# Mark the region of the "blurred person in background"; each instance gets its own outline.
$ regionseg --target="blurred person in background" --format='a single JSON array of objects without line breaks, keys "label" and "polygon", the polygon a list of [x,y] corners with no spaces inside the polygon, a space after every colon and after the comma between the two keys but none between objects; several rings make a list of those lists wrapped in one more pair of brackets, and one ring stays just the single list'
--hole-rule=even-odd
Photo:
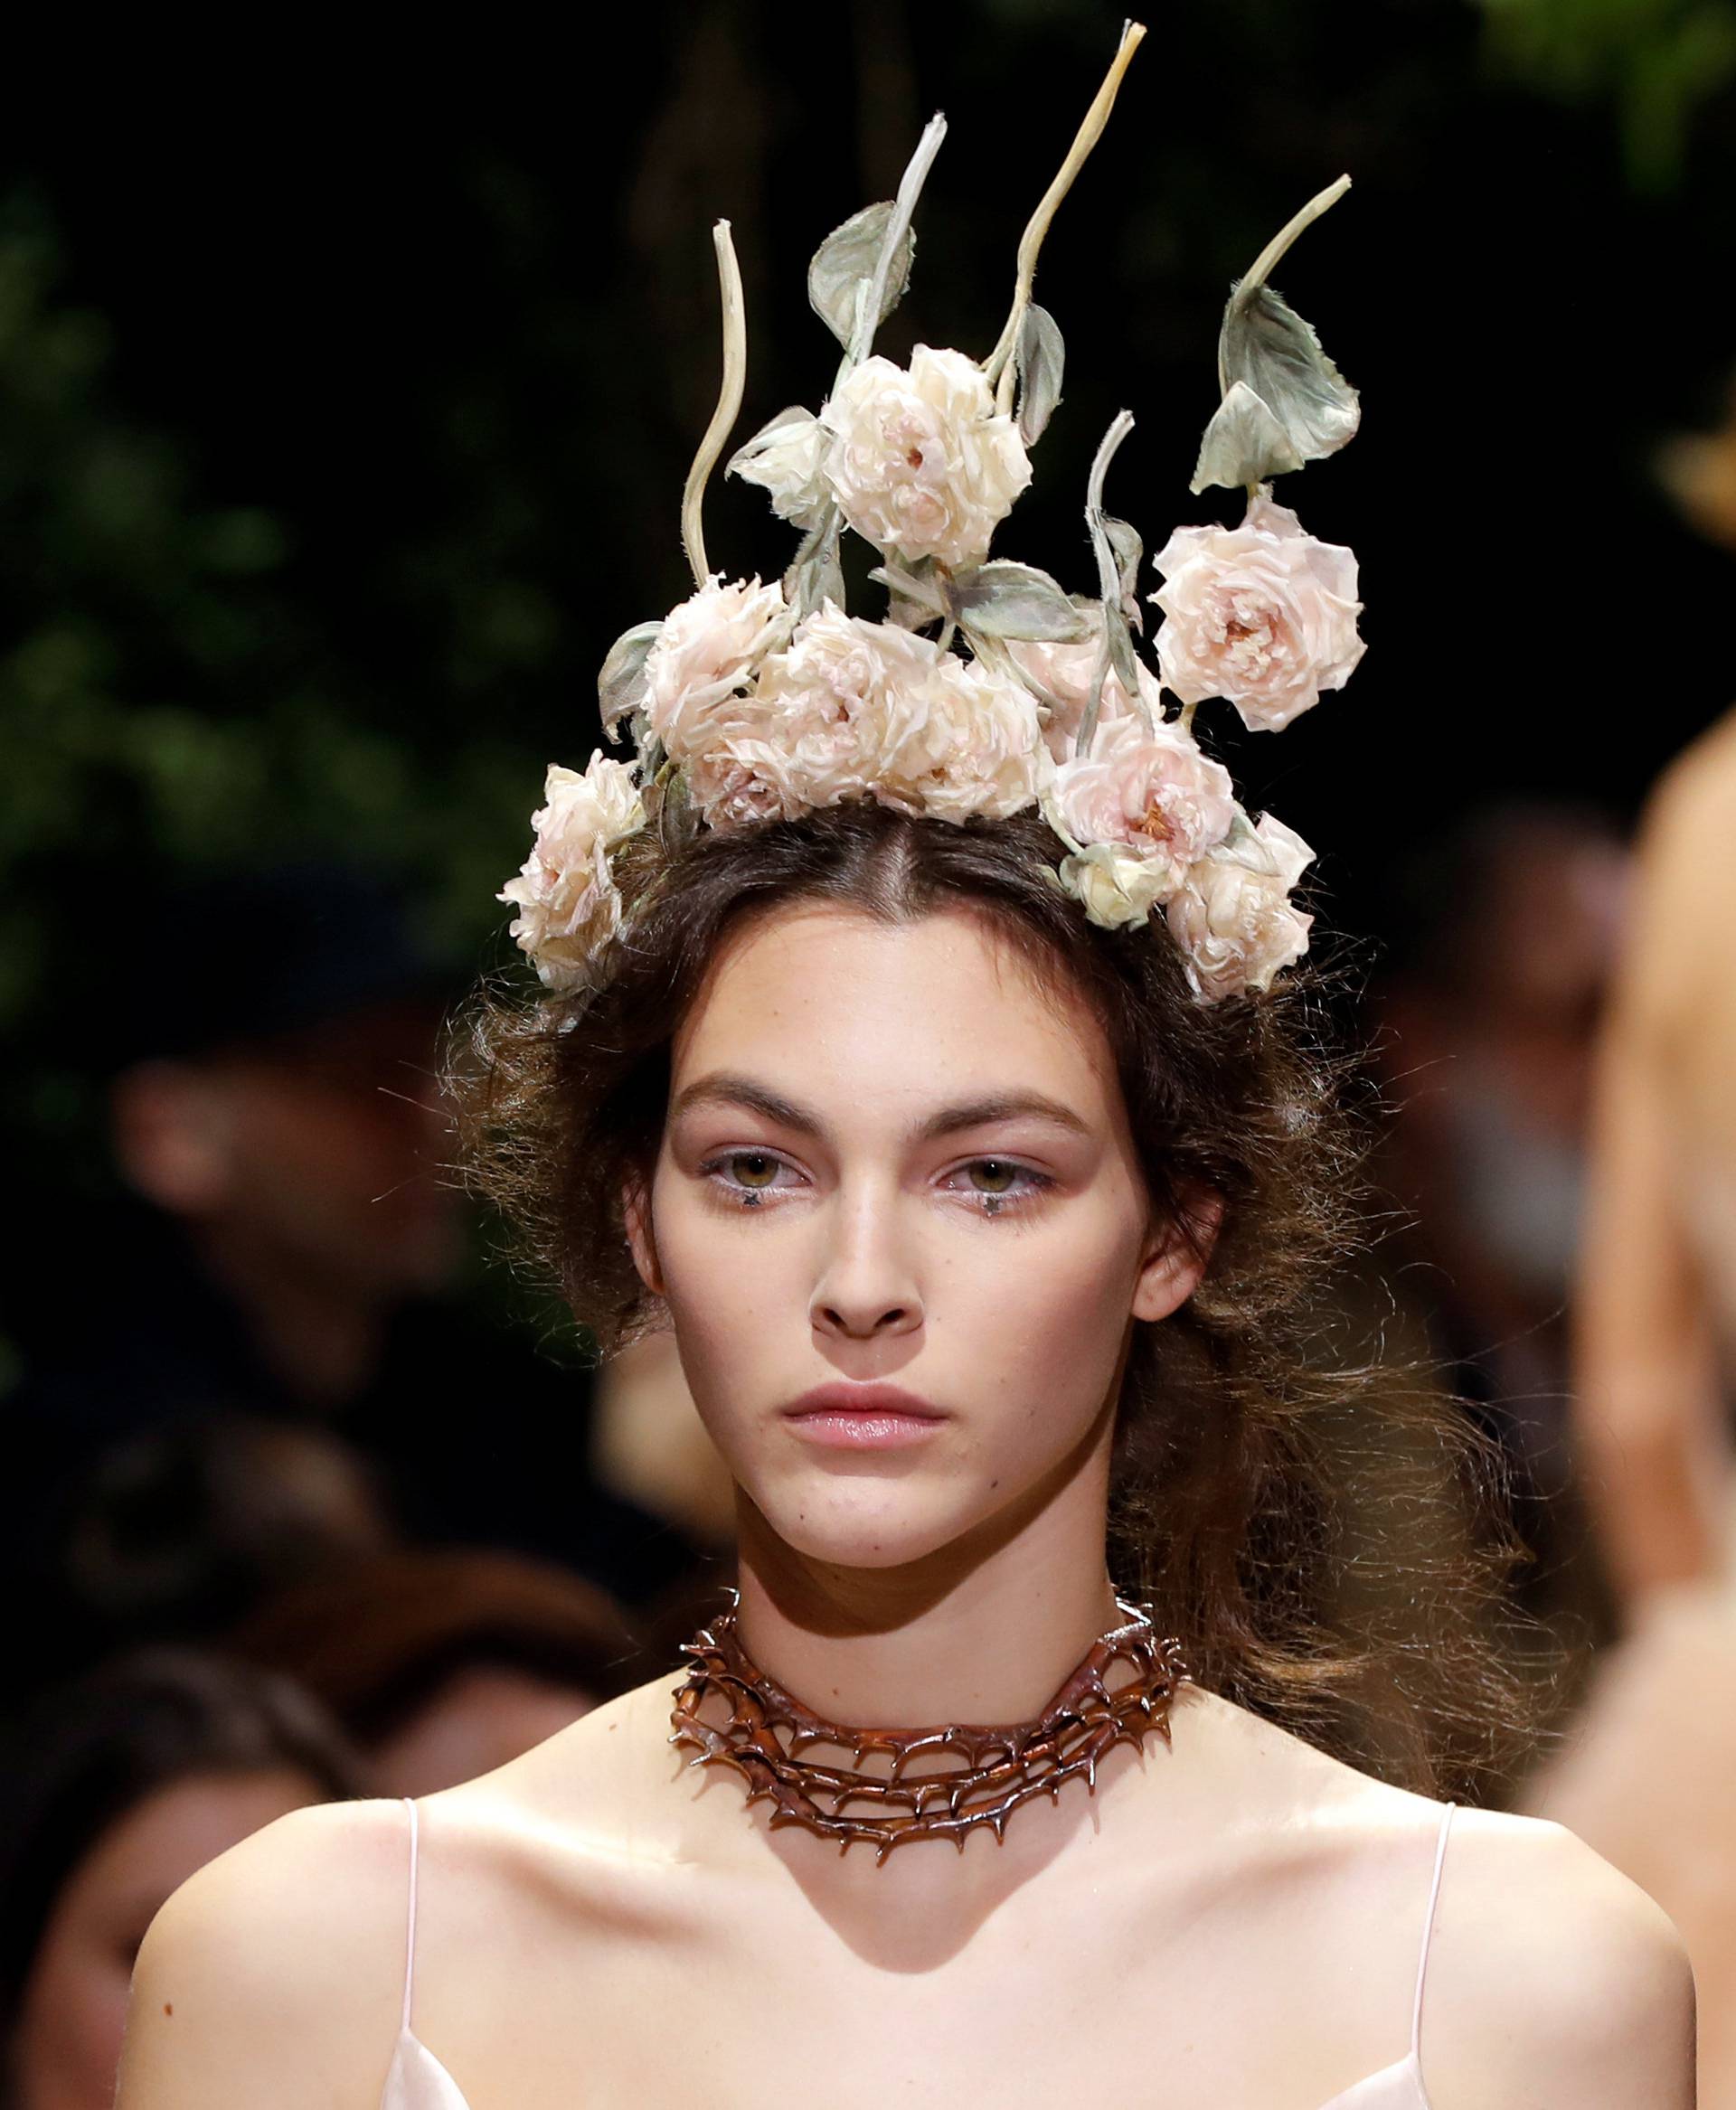
[{"label": "blurred person in background", "polygon": [[358,1765],[323,1711],[282,1679],[191,1653],[152,1650],[114,1660],[38,1700],[14,1726],[0,1753],[0,2042],[4,2046],[3,2110],[110,2110],[134,1957],[147,1925],[170,1893],[209,1860],[287,1812],[363,1792]]},{"label": "blurred person in background", "polygon": [[734,1490],[726,1463],[704,1427],[685,1380],[672,1338],[654,1335],[617,1354],[599,1370],[590,1463],[600,1482],[614,1493],[676,1525],[692,1542],[713,1554],[728,1552],[735,1540]]},{"label": "blurred person in background", "polygon": [[235,1654],[290,1678],[327,1706],[364,1754],[378,1793],[401,1796],[429,1794],[501,1766],[648,1674],[640,1638],[621,1609],[598,1589],[554,1567],[484,1551],[392,1552],[309,1580],[262,1605],[225,1643]]},{"label": "blurred person in background", "polygon": [[[1529,1786],[1528,1806],[1567,1825],[1648,1890],[1674,1917],[1688,1945],[1700,1991],[1700,2101],[1710,2110],[1736,2107],[1736,711],[1729,712],[1675,760],[1653,791],[1642,823],[1636,908],[1599,1053],[1587,1227],[1578,1286],[1576,1439],[1626,1637],[1602,1659],[1571,1738]],[[1736,395],[1723,432],[1675,442],[1663,456],[1664,477],[1702,532],[1736,550]]]},{"label": "blurred person in background", "polygon": [[[29,1587],[58,1591],[70,1541],[111,1453],[155,1434],[240,1415],[335,1428],[372,1464],[390,1513],[410,1537],[514,1547],[564,1561],[630,1602],[684,1575],[693,1551],[673,1529],[599,1488],[589,1470],[590,1380],[582,1369],[563,1370],[469,1314],[453,1293],[465,1251],[436,1076],[444,992],[391,888],[367,873],[328,862],[222,873],[135,916],[114,1019],[121,1049],[110,1090],[115,1163],[137,1205],[97,1274],[96,1309],[73,1308],[37,1333],[24,1380],[6,1402],[22,1484],[31,1489],[29,1527],[10,1552]],[[49,1670],[71,1643],[43,1629]],[[447,1405],[488,1399],[486,1417]],[[82,1270],[72,1295],[91,1294]]]},{"label": "blurred person in background", "polygon": [[73,1653],[94,1657],[148,1641],[212,1642],[269,1596],[393,1546],[398,1538],[374,1471],[355,1449],[328,1429],[237,1413],[172,1422],[99,1454],[67,1530],[60,1577]]},{"label": "blurred person in background", "polygon": [[1736,1352],[1736,713],[1731,714],[1674,765],[1654,795],[1643,826],[1637,909],[1600,1058],[1587,1231],[1578,1299],[1577,1438],[1586,1482],[1627,1634],[1600,1663],[1571,1741],[1528,1789],[1528,1806],[1567,1825],[1645,1888],[1672,1915],[1688,1945],[1700,1986],[1702,2103],[1712,2110],[1736,2105],[1736,1454],[1730,1421]]},{"label": "blurred person in background", "polygon": [[1402,884],[1399,964],[1381,991],[1378,1061],[1395,1117],[1385,1130],[1382,1179],[1409,1218],[1389,1248],[1395,1286],[1452,1391],[1469,1402],[1509,1460],[1518,1519],[1532,1552],[1518,1585],[1531,1610],[1599,1628],[1606,1623],[1596,1579],[1583,1558],[1587,1533],[1571,1465],[1569,1312],[1581,1207],[1590,1088],[1596,1034],[1617,959],[1631,857],[1615,824],[1599,811],[1543,801],[1514,801],[1481,809],[1416,858]]}]

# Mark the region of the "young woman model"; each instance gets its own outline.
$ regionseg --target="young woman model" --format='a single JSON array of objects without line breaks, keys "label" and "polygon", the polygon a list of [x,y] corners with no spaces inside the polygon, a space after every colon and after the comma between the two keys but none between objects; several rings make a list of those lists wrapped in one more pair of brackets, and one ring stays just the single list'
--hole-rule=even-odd
[{"label": "young woman model", "polygon": [[[1302,1006],[1273,982],[1307,940],[1288,892],[1308,852],[1287,829],[1244,815],[1192,736],[1190,687],[1276,727],[1354,664],[1354,567],[1258,490],[1241,528],[1186,531],[1164,550],[1163,698],[1126,636],[1127,538],[1091,499],[1105,600],[1071,604],[1041,574],[981,561],[1024,476],[1059,337],[1027,316],[1031,242],[1004,348],[982,366],[919,346],[908,370],[870,356],[916,178],[878,221],[816,265],[846,360],[820,416],[792,412],[736,458],[808,536],[786,587],[719,583],[705,565],[693,481],[685,527],[698,591],[605,669],[605,722],[630,711],[638,758],[552,772],[514,928],[546,985],[535,1008],[485,1010],[468,1113],[486,1184],[514,1209],[605,1349],[664,1323],[738,1490],[739,1600],[689,1644],[688,1664],[600,1707],[509,1766],[414,1804],[362,1804],[284,1820],[201,1875],[162,1914],[141,1955],[118,2110],[672,2110],[677,2105],[1158,2103],[1214,2110],[1684,2110],[1692,2101],[1693,1982],[1674,1929],[1646,1897],[1556,1825],[1443,1804],[1426,1738],[1486,1728],[1501,1687],[1400,1548],[1401,1594],[1429,1607],[1435,1654],[1396,1661],[1341,1625],[1345,1492],[1328,1444],[1350,1383],[1312,1367],[1348,1163]],[[882,550],[899,622],[848,617],[829,561],[842,522]],[[1283,390],[1260,411],[1225,397],[1238,481],[1297,465]],[[1342,382],[1321,365],[1313,439]]]}]

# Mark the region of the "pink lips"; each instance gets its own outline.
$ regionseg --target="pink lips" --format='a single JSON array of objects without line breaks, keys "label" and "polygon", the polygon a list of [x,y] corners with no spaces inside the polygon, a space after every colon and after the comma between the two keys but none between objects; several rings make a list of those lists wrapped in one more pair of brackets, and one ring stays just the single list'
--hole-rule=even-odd
[{"label": "pink lips", "polygon": [[922,1441],[938,1430],[945,1418],[919,1397],[890,1385],[835,1383],[816,1388],[796,1400],[784,1411],[794,1431],[805,1439],[824,1446],[862,1449],[892,1447]]}]

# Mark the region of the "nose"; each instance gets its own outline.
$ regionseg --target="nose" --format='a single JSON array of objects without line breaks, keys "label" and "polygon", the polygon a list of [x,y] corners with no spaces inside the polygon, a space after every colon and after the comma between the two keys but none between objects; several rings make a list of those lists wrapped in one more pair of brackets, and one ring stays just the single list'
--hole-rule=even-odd
[{"label": "nose", "polygon": [[923,1324],[924,1308],[912,1256],[901,1233],[895,1197],[865,1190],[851,1194],[841,1191],[827,1213],[826,1242],[810,1304],[810,1321],[816,1332],[840,1338],[862,1339],[909,1333]]}]

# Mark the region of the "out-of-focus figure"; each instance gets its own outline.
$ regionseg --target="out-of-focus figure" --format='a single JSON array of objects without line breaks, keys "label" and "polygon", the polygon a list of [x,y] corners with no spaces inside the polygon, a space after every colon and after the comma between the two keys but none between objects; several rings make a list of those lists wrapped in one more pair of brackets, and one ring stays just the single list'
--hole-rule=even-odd
[{"label": "out-of-focus figure", "polygon": [[1654,794],[1642,828],[1637,900],[1599,1060],[1587,1226],[1578,1296],[1577,1441],[1582,1473],[1628,1634],[1602,1662],[1570,1745],[1529,1787],[1527,1807],[1566,1824],[1645,1888],[1674,1918],[1690,1948],[1699,1988],[1701,2098],[1704,2110],[1736,2110],[1736,1457],[1730,1417],[1736,1389],[1736,712],[1677,760]]},{"label": "out-of-focus figure", "polygon": [[157,1907],[195,1870],[274,1819],[301,1806],[363,1792],[355,1762],[322,1711],[284,1681],[200,1655],[162,1650],[118,1659],[42,1698],[14,1727],[0,1755],[0,2043],[6,2110],[110,2110],[135,1954]]},{"label": "out-of-focus figure", "polygon": [[[368,874],[327,863],[222,874],[137,915],[112,1009],[112,1146],[134,1212],[30,1342],[25,1380],[6,1402],[19,1480],[30,1489],[29,1528],[5,1555],[46,1606],[59,1601],[69,1550],[118,1451],[232,1416],[333,1429],[368,1461],[391,1518],[410,1538],[514,1548],[570,1564],[627,1602],[653,1596],[685,1572],[693,1553],[674,1529],[600,1489],[589,1467],[590,1378],[576,1352],[561,1366],[475,1316],[453,1293],[464,1252],[439,1073],[443,991],[392,890]],[[68,1646],[46,1612],[38,1630],[49,1670]]]},{"label": "out-of-focus figure", "polygon": [[1406,933],[1394,970],[1382,988],[1381,1049],[1386,1093],[1397,1114],[1389,1127],[1383,1182],[1410,1217],[1383,1258],[1451,1389],[1472,1405],[1509,1457],[1518,1519],[1533,1557],[1519,1584],[1533,1611],[1585,1625],[1595,1607],[1579,1559],[1584,1534],[1571,1477],[1569,1313],[1582,1198],[1590,1088],[1596,1036],[1617,956],[1629,879],[1629,852],[1613,823],[1593,809],[1519,801],[1480,811],[1419,857],[1404,885]]},{"label": "out-of-focus figure", "polygon": [[420,1797],[504,1765],[647,1674],[644,1643],[626,1615],[601,1592],[556,1568],[486,1552],[446,1551],[390,1553],[316,1578],[269,1602],[229,1638],[229,1646],[248,1660],[286,1674],[326,1704],[365,1755],[380,1793]]},{"label": "out-of-focus figure", "polygon": [[69,1519],[61,1572],[68,1617],[77,1628],[75,1653],[96,1656],[148,1642],[211,1643],[265,1598],[355,1560],[386,1551],[398,1539],[376,1475],[356,1450],[327,1428],[237,1413],[176,1421],[101,1453],[93,1465],[84,1495]]},{"label": "out-of-focus figure", "polygon": [[647,1335],[615,1355],[599,1372],[591,1463],[601,1483],[614,1493],[678,1526],[695,1545],[720,1554],[733,1546],[736,1524],[733,1482],[692,1399],[671,1331]]}]

